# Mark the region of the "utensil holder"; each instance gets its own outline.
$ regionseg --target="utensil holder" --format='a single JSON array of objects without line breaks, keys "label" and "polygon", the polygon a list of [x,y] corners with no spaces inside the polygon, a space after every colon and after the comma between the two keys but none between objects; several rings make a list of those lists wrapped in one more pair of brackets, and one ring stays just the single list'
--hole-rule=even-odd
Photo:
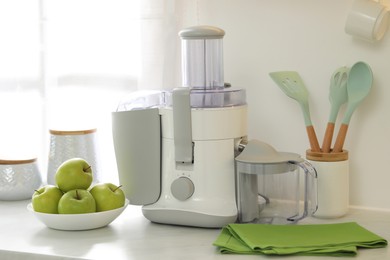
[{"label": "utensil holder", "polygon": [[72,158],[81,158],[87,161],[91,165],[93,173],[93,183],[97,183],[100,177],[98,161],[98,155],[96,129],[78,130],[73,131],[63,130],[54,130],[50,129],[50,144],[47,175],[47,183],[50,184],[55,185],[55,174],[59,166],[65,161]]},{"label": "utensil holder", "polygon": [[349,166],[348,151],[344,150],[339,153],[331,153],[313,152],[310,150],[306,150],[306,159],[316,168],[318,179],[318,208],[316,212],[313,216],[320,218],[336,218],[344,216],[348,212],[349,204]]}]

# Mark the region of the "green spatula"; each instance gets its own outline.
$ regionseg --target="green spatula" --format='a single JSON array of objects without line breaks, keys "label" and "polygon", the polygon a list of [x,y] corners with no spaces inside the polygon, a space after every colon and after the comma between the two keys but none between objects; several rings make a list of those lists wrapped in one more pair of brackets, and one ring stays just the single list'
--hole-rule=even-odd
[{"label": "green spatula", "polygon": [[282,71],[278,72],[272,72],[269,74],[270,76],[286,95],[295,100],[299,103],[303,114],[311,149],[314,152],[320,152],[320,148],[316,134],[311,120],[309,108],[308,97],[308,92],[300,76],[297,72],[293,71]]}]

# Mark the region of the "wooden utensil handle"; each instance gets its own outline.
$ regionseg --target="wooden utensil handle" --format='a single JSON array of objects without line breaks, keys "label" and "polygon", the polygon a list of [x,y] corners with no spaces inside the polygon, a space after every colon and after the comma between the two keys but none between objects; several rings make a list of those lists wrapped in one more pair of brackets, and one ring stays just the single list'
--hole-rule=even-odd
[{"label": "wooden utensil handle", "polygon": [[329,153],[330,152],[331,144],[332,141],[335,124],[331,122],[328,122],[326,130],[323,141],[322,148],[322,152],[327,153]]},{"label": "wooden utensil handle", "polygon": [[311,150],[314,152],[320,152],[320,148],[315,131],[313,126],[311,125],[307,126],[306,127],[306,128],[310,144]]},{"label": "wooden utensil handle", "polygon": [[343,147],[345,140],[349,124],[341,124],[334,147],[332,152],[341,152],[343,149]]}]

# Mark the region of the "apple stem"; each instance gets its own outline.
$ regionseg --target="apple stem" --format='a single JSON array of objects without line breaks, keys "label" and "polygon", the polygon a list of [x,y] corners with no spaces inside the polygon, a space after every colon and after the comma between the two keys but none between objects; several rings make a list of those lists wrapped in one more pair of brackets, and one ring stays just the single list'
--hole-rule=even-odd
[{"label": "apple stem", "polygon": [[122,187],[122,185],[119,185],[118,187],[113,190],[114,193],[117,189],[118,189]]},{"label": "apple stem", "polygon": [[41,194],[36,188],[34,191],[40,194]]},{"label": "apple stem", "polygon": [[88,169],[92,169],[91,168],[90,164],[87,168],[83,169],[85,171],[90,170]]},{"label": "apple stem", "polygon": [[76,192],[76,199],[79,200],[80,200],[78,192],[77,188],[75,192]]}]

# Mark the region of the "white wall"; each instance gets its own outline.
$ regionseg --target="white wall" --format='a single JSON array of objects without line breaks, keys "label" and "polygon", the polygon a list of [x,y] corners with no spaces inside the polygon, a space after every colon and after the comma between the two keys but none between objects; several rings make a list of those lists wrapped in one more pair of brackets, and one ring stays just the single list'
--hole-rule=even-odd
[{"label": "white wall", "polygon": [[372,68],[374,75],[374,83],[371,93],[358,108],[353,115],[344,147],[350,151],[350,204],[363,207],[390,209],[390,173],[387,163],[390,159],[390,101],[390,31],[380,43],[374,44],[355,39],[344,33],[344,25],[352,0],[244,0],[198,0],[192,8],[197,9],[183,21],[184,25],[205,24],[221,27],[227,32],[224,40],[225,74],[225,81],[246,89],[249,108],[249,137],[267,142],[279,150],[304,154],[309,145],[301,112],[298,103],[285,95],[268,76],[269,71],[295,70],[300,73],[310,93],[310,104],[312,119],[321,144],[330,109],[328,94],[330,77],[335,69],[344,65],[350,66],[360,60],[367,62]]}]

